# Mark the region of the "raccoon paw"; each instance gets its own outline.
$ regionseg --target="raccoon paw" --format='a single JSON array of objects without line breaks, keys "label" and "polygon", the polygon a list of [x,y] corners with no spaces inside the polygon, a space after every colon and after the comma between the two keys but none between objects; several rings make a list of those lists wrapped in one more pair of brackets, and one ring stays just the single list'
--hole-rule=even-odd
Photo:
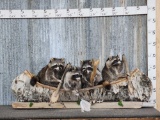
[{"label": "raccoon paw", "polygon": [[33,87],[37,82],[38,81],[37,77],[33,76],[30,81],[30,83]]},{"label": "raccoon paw", "polygon": [[110,90],[111,89],[111,85],[107,85],[109,86],[105,86],[105,88],[106,90]]},{"label": "raccoon paw", "polygon": [[103,100],[98,100],[97,103],[103,103]]}]

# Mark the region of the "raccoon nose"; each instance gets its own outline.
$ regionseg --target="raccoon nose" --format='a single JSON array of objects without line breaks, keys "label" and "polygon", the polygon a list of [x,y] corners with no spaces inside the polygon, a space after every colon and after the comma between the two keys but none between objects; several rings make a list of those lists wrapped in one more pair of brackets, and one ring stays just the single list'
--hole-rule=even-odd
[{"label": "raccoon nose", "polygon": [[87,70],[87,74],[91,73],[90,72],[90,70]]},{"label": "raccoon nose", "polygon": [[59,66],[59,70],[62,70],[61,66],[60,68]]},{"label": "raccoon nose", "polygon": [[81,79],[81,77],[79,77],[75,80],[80,81]]},{"label": "raccoon nose", "polygon": [[122,63],[120,62],[122,61],[114,60],[112,64],[112,65],[116,66]]},{"label": "raccoon nose", "polygon": [[80,78],[82,78],[82,75],[80,75]]},{"label": "raccoon nose", "polygon": [[121,61],[118,61],[118,64],[121,64]]},{"label": "raccoon nose", "polygon": [[60,70],[59,65],[58,67],[57,65],[56,70]]},{"label": "raccoon nose", "polygon": [[76,86],[75,82],[74,84],[71,84],[72,89],[73,88],[77,87]]}]

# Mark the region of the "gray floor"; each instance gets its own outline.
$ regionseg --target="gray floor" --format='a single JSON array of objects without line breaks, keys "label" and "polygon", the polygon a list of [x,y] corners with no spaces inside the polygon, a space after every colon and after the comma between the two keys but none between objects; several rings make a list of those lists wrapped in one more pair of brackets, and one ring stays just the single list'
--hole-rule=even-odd
[{"label": "gray floor", "polygon": [[131,118],[147,117],[159,117],[160,119],[160,112],[159,112],[153,108],[149,108],[133,109],[93,109],[89,112],[84,112],[84,113],[79,109],[32,109],[28,110],[20,109],[14,109],[10,106],[0,106],[0,119],[38,119],[36,118],[42,119],[46,119],[63,118],[122,118],[127,117]]}]

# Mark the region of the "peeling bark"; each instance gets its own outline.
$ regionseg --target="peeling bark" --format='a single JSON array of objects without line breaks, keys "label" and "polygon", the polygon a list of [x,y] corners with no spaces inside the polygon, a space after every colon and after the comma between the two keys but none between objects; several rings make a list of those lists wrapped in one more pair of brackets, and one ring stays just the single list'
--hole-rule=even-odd
[{"label": "peeling bark", "polygon": [[[94,86],[89,88],[81,89],[79,91],[79,96],[75,96],[72,91],[65,91],[64,89],[60,89],[59,94],[60,94],[58,102],[59,101],[76,101],[80,98],[90,101],[94,103],[96,102],[111,101],[117,101],[121,100],[126,101],[149,101],[152,91],[152,84],[150,79],[138,69],[136,69],[130,73],[130,78],[129,82],[127,78],[120,78],[116,81],[110,83],[111,87],[109,90],[103,87],[103,85]],[[30,85],[30,81],[32,74],[28,71],[24,71],[24,72],[15,78],[12,83],[11,88],[12,90],[15,94],[17,98],[17,101],[22,102],[50,102],[50,100],[52,93],[57,89],[54,87],[52,87],[38,83],[34,86],[34,87]],[[129,88],[132,89],[132,92],[129,92]],[[127,83],[131,82],[130,83],[130,84]]]}]

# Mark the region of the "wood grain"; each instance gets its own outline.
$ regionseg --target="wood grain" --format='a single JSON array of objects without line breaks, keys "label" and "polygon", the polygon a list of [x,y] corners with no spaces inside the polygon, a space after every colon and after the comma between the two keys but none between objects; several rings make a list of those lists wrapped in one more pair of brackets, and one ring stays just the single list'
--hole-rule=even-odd
[{"label": "wood grain", "polygon": [[93,72],[91,73],[90,82],[93,87],[94,85],[94,77],[96,76],[98,65],[100,61],[98,60],[94,60],[93,58],[92,62],[93,68]]},{"label": "wood grain", "polygon": [[[46,119],[49,120],[160,120],[160,118],[74,118],[76,119],[72,118],[74,119]],[[28,119],[31,120],[47,120],[45,119]]]},{"label": "wood grain", "polygon": [[[50,103],[42,102],[36,103],[32,102],[32,104],[34,105],[30,106],[30,102],[14,102],[13,104],[12,102],[12,107],[17,109],[21,108],[19,109],[28,109],[43,108],[81,108],[80,105],[79,105],[75,102],[64,102]],[[104,102],[102,103],[97,103],[92,105],[91,108],[91,109],[94,108],[98,109],[107,108],[113,108],[111,109],[116,108],[124,109],[127,108],[141,108],[143,104],[141,103],[143,102],[123,102],[123,107],[118,105],[118,102]]]},{"label": "wood grain", "polygon": [[[141,108],[142,106],[142,102],[123,102],[123,105],[125,106],[122,107],[118,105],[118,102],[104,102],[102,103],[97,103],[91,106],[91,108],[101,109],[106,108]],[[80,108],[80,106],[76,104],[78,103],[75,102],[63,102],[66,108]]]},{"label": "wood grain", "polygon": [[156,0],[156,67],[157,65],[156,72],[156,106],[159,111],[160,111],[160,0]]},{"label": "wood grain", "polygon": [[[128,62],[130,71],[136,68],[138,68],[142,71],[147,74],[147,37],[147,19],[146,15],[138,15],[136,16],[129,16],[107,17],[84,18],[50,19],[0,19],[0,27],[1,25],[0,34],[0,101],[0,105],[8,105],[16,100],[10,88],[12,80],[26,69],[30,71],[36,75],[40,69],[46,65],[51,57],[61,57],[66,58],[66,62],[70,62],[74,65],[79,66],[80,64],[80,60],[89,59],[100,59],[99,67],[101,71],[104,66],[104,63],[109,55],[111,47],[117,55],[120,51],[125,54]],[[19,10],[28,9],[37,9],[35,10],[44,9],[66,9],[89,8],[117,7],[130,6],[146,6],[146,0],[46,0],[4,0],[0,0],[0,9],[6,10],[11,9],[9,10],[21,9]]]},{"label": "wood grain", "polygon": [[[21,108],[28,109],[32,109],[35,108],[33,109],[38,108],[64,108],[64,105],[60,103],[54,103],[54,104],[43,102],[36,103],[32,102],[23,102],[24,103],[20,102],[14,102],[16,103],[12,103],[12,107],[15,108],[19,109],[17,108],[23,109]],[[32,103],[34,105],[30,106],[31,103]]]}]

